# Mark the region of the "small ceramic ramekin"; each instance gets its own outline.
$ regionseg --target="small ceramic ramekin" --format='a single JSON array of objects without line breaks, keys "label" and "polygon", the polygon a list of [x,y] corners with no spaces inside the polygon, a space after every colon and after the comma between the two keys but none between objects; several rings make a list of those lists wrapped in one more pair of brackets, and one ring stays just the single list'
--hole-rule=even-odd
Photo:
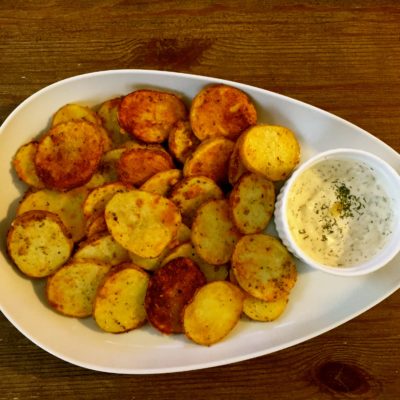
[{"label": "small ceramic ramekin", "polygon": [[[281,189],[277,197],[274,215],[276,228],[279,236],[284,244],[293,255],[311,267],[332,274],[344,276],[355,276],[367,274],[377,270],[386,265],[389,261],[393,259],[400,250],[400,178],[398,173],[387,163],[378,157],[368,152],[360,150],[341,148],[320,153],[301,164],[293,173]],[[324,265],[314,259],[299,246],[294,237],[289,227],[288,218],[288,202],[293,186],[303,172],[320,162],[331,159],[336,160],[353,160],[367,164],[373,171],[380,185],[386,192],[391,201],[392,213],[393,219],[391,232],[386,239],[384,246],[367,260],[351,265],[336,266]]]}]

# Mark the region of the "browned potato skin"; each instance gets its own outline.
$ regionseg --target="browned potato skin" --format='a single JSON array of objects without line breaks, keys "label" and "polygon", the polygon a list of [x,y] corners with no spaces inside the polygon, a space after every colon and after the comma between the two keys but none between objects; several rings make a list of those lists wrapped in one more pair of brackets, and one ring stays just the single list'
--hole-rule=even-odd
[{"label": "browned potato skin", "polygon": [[156,271],[150,280],[145,299],[145,307],[149,322],[157,329],[162,332],[167,334],[183,332],[183,328],[182,315],[184,307],[191,299],[197,289],[206,284],[206,279],[204,275],[197,266],[191,259],[184,257],[180,257],[170,261],[164,266]]},{"label": "browned potato skin", "polygon": [[39,177],[44,183],[46,187],[58,190],[68,190],[82,185],[88,182],[98,167],[103,151],[103,141],[95,125],[82,120],[57,124],[46,133],[40,140],[35,157],[35,165]]},{"label": "browned potato skin", "polygon": [[174,168],[173,160],[169,154],[162,149],[141,147],[132,148],[125,151],[117,163],[117,169],[119,180],[125,184],[137,186],[140,186],[156,173]]},{"label": "browned potato skin", "polygon": [[118,117],[120,125],[131,135],[135,138],[147,143],[161,143],[167,139],[173,127],[176,122],[187,118],[187,113],[185,105],[179,97],[174,94],[152,90],[145,89],[135,91],[124,97],[119,107]]},{"label": "browned potato skin", "polygon": [[240,90],[230,86],[219,84],[204,88],[199,92],[193,100],[190,112],[190,121],[194,133],[201,141],[211,137],[222,136],[234,140],[245,130],[257,122],[257,114],[254,106],[247,95]]},{"label": "browned potato skin", "polygon": [[173,128],[169,136],[168,141],[168,147],[170,152],[176,159],[182,163],[184,163],[189,156],[190,156],[200,143],[200,141],[193,133],[191,129],[189,121],[178,121]]}]

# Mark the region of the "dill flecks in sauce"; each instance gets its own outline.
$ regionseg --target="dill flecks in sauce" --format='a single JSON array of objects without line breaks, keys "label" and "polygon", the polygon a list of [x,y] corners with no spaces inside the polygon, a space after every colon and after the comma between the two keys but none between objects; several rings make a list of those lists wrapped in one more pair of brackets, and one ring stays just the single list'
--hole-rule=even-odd
[{"label": "dill flecks in sauce", "polygon": [[344,160],[325,160],[313,166],[301,174],[294,184],[289,194],[287,208],[289,228],[297,244],[308,256],[318,262],[332,266],[354,265],[367,260],[373,256],[383,247],[392,228],[392,213],[391,200],[379,184],[373,170],[363,162],[342,159]]}]

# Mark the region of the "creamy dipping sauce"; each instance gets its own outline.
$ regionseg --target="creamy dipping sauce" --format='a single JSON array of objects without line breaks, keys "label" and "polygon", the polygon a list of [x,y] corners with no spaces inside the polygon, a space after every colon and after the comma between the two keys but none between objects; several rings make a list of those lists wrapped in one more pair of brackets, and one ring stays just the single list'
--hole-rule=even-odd
[{"label": "creamy dipping sauce", "polygon": [[373,169],[363,162],[344,159],[338,160],[329,159],[320,162],[311,167],[299,176],[288,194],[287,209],[289,228],[293,237],[297,244],[309,257],[318,262],[330,266],[350,266],[366,261],[375,255],[385,244],[388,236],[392,230],[393,212],[390,198],[379,184]]}]

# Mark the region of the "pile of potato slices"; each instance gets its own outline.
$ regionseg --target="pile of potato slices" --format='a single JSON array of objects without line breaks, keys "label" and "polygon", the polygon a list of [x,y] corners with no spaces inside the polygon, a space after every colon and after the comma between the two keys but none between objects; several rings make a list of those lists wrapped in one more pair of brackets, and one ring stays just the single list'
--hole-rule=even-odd
[{"label": "pile of potato slices", "polygon": [[47,304],[63,315],[79,318],[92,316],[101,330],[112,333],[126,332],[148,323],[164,334],[183,333],[197,344],[212,345],[227,336],[242,317],[258,321],[273,321],[283,313],[297,276],[294,260],[278,239],[264,233],[274,211],[276,184],[288,177],[300,160],[300,146],[294,133],[285,127],[258,123],[256,107],[246,94],[235,87],[219,84],[205,87],[196,95],[188,108],[179,95],[170,92],[144,89],[104,101],[99,107],[92,108],[79,104],[65,104],[52,117],[51,126],[44,134],[19,148],[12,161],[17,175],[28,187],[20,203],[7,235],[7,247],[10,258],[23,274],[33,279],[45,279]]}]

